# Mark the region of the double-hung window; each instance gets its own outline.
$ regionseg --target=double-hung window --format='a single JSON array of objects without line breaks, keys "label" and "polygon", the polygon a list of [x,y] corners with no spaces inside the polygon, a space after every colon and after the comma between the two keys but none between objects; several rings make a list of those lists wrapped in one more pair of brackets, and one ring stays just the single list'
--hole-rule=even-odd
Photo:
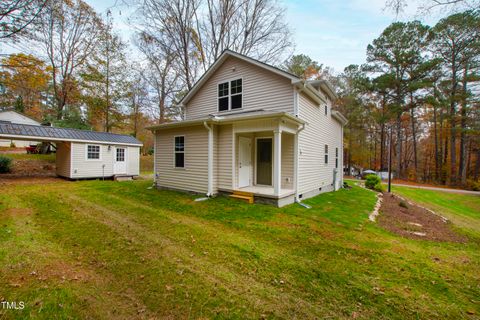
[{"label": "double-hung window", "polygon": [[326,166],[328,163],[328,145],[325,145],[324,148],[324,162]]},{"label": "double-hung window", "polygon": [[98,145],[87,145],[87,160],[100,160],[100,146]]},{"label": "double-hung window", "polygon": [[238,79],[227,82],[221,83],[218,86],[218,111],[226,111],[231,110],[238,109],[242,108],[242,94],[243,90],[242,83],[242,79]]},{"label": "double-hung window", "polygon": [[185,151],[184,136],[175,136],[174,139],[174,154],[175,160],[174,158],[176,168],[184,168],[185,166]]}]

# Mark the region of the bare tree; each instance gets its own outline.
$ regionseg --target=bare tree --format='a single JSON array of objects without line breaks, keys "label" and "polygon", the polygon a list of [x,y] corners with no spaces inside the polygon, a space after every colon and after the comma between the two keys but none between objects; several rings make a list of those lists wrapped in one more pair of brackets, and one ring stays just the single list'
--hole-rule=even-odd
[{"label": "bare tree", "polygon": [[[480,6],[480,0],[421,0],[417,8],[418,14],[427,14],[435,10],[446,11],[452,12],[471,9],[472,10],[478,9]],[[409,0],[386,0],[386,8],[392,11],[398,15],[403,12],[409,4]]]},{"label": "bare tree", "polygon": [[143,32],[138,35],[136,44],[139,49],[145,56],[147,60],[147,66],[142,73],[143,77],[153,91],[153,98],[157,107],[158,121],[160,123],[165,122],[166,118],[170,115],[170,108],[174,102],[175,97],[179,90],[179,73],[172,71],[175,60],[179,55],[163,42]]},{"label": "bare tree", "polygon": [[48,0],[2,0],[0,3],[0,39],[13,38],[24,32],[38,17],[46,6]]},{"label": "bare tree", "polygon": [[36,39],[41,45],[51,65],[51,69],[55,102],[57,120],[62,119],[64,110],[71,93],[74,89],[75,83],[75,73],[86,61],[94,49],[100,32],[102,23],[100,19],[93,9],[87,4],[81,0],[65,1],[67,0],[51,0],[48,3],[41,17],[41,21]]},{"label": "bare tree", "polygon": [[202,51],[205,55],[204,61],[207,68],[224,50],[228,49],[272,63],[279,63],[287,50],[293,47],[290,30],[284,20],[284,10],[276,0],[228,0],[222,1],[206,0],[206,6],[207,10],[206,17],[201,23],[201,36],[203,47]]},{"label": "bare tree", "polygon": [[281,62],[285,58],[285,54],[293,45],[290,32],[284,20],[284,11],[276,0],[225,0],[221,1],[207,0],[144,0],[138,15],[142,20],[143,32],[155,38],[165,46],[171,48],[177,56],[171,67],[179,71],[181,79],[188,89],[192,88],[201,68],[205,71],[226,48],[271,63]]}]

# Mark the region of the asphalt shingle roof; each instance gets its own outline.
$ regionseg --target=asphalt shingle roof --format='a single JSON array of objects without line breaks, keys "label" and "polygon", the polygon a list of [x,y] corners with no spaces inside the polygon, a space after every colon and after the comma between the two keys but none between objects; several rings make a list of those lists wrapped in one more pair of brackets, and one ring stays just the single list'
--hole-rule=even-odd
[{"label": "asphalt shingle roof", "polygon": [[109,133],[83,130],[66,128],[62,128],[42,126],[10,123],[8,122],[0,122],[0,135],[10,135],[30,137],[37,137],[43,140],[50,138],[54,138],[55,140],[74,141],[78,140],[100,142],[108,142],[114,144],[131,144],[142,145],[142,142],[131,136],[127,135]]}]

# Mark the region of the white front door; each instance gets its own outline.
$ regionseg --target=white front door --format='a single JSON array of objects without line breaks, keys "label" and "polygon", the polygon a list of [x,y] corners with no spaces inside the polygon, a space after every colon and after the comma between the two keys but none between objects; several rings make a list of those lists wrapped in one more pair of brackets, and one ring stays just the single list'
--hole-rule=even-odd
[{"label": "white front door", "polygon": [[240,188],[252,185],[250,182],[251,178],[252,167],[251,154],[251,139],[244,137],[239,137],[239,178],[238,187]]},{"label": "white front door", "polygon": [[115,151],[114,156],[114,160],[113,173],[116,174],[126,174],[127,172],[127,148],[115,147],[114,150]]}]

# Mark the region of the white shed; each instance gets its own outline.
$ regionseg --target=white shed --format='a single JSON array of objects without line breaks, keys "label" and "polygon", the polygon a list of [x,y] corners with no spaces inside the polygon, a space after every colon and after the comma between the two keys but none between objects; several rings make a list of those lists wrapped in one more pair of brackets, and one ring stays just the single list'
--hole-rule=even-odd
[{"label": "white shed", "polygon": [[56,160],[56,169],[57,175],[68,179],[105,178],[119,176],[139,176],[141,142],[132,136],[119,134],[74,129],[50,127],[0,122],[0,139],[31,140],[55,143],[57,147]]},{"label": "white shed", "polygon": [[[11,109],[5,110],[0,110],[0,121],[13,123],[20,124],[36,125],[40,125],[39,122],[23,114]],[[23,147],[27,147],[32,144],[37,144],[37,142],[35,141],[13,140],[11,139],[0,139],[0,147],[10,147],[12,143],[18,148]]]}]

